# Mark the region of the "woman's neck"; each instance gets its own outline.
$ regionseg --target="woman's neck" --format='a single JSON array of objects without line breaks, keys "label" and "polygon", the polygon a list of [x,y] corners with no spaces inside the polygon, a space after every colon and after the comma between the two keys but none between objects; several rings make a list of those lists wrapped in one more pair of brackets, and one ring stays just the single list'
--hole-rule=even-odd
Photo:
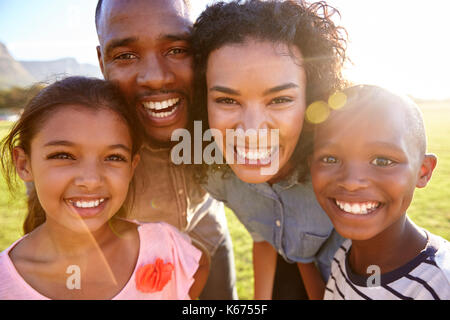
[{"label": "woman's neck", "polygon": [[413,224],[406,215],[404,217],[378,235],[368,240],[353,240],[349,259],[350,267],[356,274],[368,276],[368,266],[375,265],[379,267],[382,275],[400,267],[418,255],[425,247],[427,242],[426,233]]}]

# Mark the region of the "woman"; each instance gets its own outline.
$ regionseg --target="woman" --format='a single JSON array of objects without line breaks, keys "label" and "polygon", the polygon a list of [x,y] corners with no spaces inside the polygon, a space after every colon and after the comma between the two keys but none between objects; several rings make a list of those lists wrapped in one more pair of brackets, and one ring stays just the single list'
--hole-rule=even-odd
[{"label": "woman", "polygon": [[[199,178],[211,194],[231,208],[253,237],[253,258],[255,281],[255,299],[286,298],[306,298],[302,280],[310,299],[322,299],[324,286],[314,287],[311,280],[328,277],[332,256],[342,240],[334,231],[331,222],[316,201],[310,182],[307,161],[310,150],[310,130],[304,122],[306,107],[315,101],[326,100],[334,92],[344,86],[341,69],[345,60],[345,40],[341,33],[342,29],[334,24],[330,17],[337,11],[322,2],[309,5],[301,1],[270,1],[250,0],[211,5],[201,14],[194,26],[193,47],[195,51],[196,101],[195,118],[213,130],[215,141],[226,161],[226,165],[201,166]],[[269,133],[265,137],[260,133]],[[316,262],[322,274],[317,270]]]}]

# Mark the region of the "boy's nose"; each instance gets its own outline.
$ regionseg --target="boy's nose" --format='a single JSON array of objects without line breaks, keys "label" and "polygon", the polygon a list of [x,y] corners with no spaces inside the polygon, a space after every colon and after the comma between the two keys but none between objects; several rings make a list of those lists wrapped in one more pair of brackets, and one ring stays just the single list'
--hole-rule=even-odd
[{"label": "boy's nose", "polygon": [[369,187],[369,181],[366,174],[365,175],[364,169],[358,166],[352,165],[354,166],[345,165],[342,170],[338,180],[338,185],[348,191],[355,191]]},{"label": "boy's nose", "polygon": [[140,86],[147,87],[154,90],[161,89],[174,82],[174,75],[164,59],[164,57],[160,57],[156,54],[150,54],[142,58],[142,63],[140,64],[137,79],[137,84]]}]

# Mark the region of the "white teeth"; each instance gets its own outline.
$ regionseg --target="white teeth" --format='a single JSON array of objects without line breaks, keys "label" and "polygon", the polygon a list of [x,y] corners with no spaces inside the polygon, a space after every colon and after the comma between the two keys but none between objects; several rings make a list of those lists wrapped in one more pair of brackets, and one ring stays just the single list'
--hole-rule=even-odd
[{"label": "white teeth", "polygon": [[367,214],[373,211],[377,208],[379,207],[380,203],[378,202],[373,201],[360,203],[352,202],[351,203],[337,200],[335,202],[340,209],[348,213],[357,214]]},{"label": "white teeth", "polygon": [[179,107],[172,108],[174,109],[168,112],[154,112],[148,109],[147,110],[148,114],[153,117],[160,118],[165,118],[170,116],[175,113],[178,108]]},{"label": "white teeth", "polygon": [[178,103],[180,99],[178,98],[173,98],[175,99],[171,99],[159,102],[144,102],[143,104],[146,109],[151,110],[160,110],[165,109],[171,107],[177,103]]},{"label": "white teeth", "polygon": [[106,200],[103,198],[99,199],[90,201],[79,201],[73,202],[75,201],[69,201],[70,203],[76,207],[81,208],[92,208],[97,207]]},{"label": "white teeth", "polygon": [[239,157],[248,159],[249,160],[254,160],[254,161],[258,160],[262,161],[265,160],[269,160],[271,156],[274,152],[276,148],[277,147],[273,147],[270,149],[256,149],[248,150],[247,151],[245,147],[242,147],[236,146],[236,150],[239,156]]}]

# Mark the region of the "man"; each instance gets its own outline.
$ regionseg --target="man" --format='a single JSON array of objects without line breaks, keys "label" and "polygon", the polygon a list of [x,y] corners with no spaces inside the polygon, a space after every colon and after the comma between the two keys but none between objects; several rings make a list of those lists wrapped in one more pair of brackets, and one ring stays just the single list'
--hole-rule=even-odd
[{"label": "man", "polygon": [[130,218],[146,222],[165,221],[186,232],[210,254],[211,260],[210,276],[200,299],[236,299],[234,260],[230,238],[224,213],[223,204],[212,199],[201,187],[194,183],[192,170],[185,166],[176,166],[171,162],[170,151],[172,146],[171,137],[173,130],[186,127],[189,119],[189,106],[191,101],[193,81],[192,61],[188,40],[192,23],[189,18],[189,4],[187,0],[99,0],[96,13],[96,23],[100,46],[97,48],[99,63],[105,79],[115,81],[132,107],[133,105],[145,128],[147,144],[141,153],[141,161],[136,171],[136,191]]}]

